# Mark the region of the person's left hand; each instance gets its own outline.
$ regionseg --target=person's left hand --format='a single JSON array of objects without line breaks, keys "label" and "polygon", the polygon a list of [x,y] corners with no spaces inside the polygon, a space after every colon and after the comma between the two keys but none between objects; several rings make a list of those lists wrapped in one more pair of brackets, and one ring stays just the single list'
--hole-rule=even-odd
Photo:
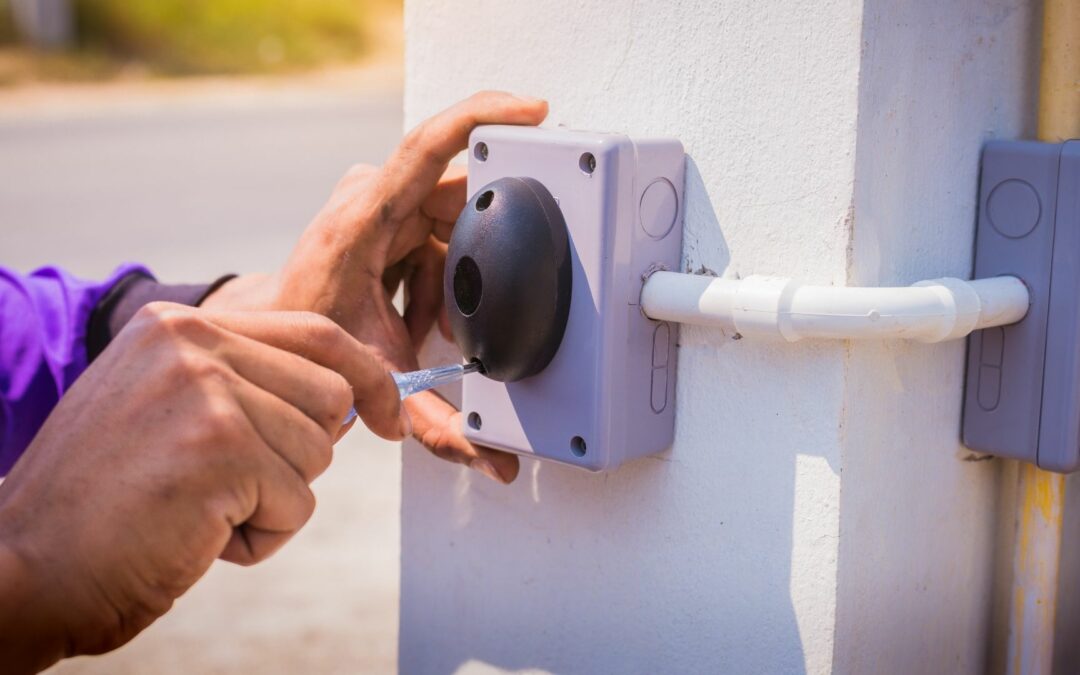
[{"label": "person's left hand", "polygon": [[[417,369],[416,351],[437,319],[445,337],[450,338],[442,307],[442,277],[446,246],[454,223],[466,201],[466,171],[447,165],[467,144],[472,129],[481,124],[537,125],[547,116],[547,102],[498,92],[481,92],[433,117],[410,132],[383,167],[356,166],[339,183],[328,202],[302,236],[285,267],[272,277],[247,276],[231,281],[208,298],[203,306],[221,309],[270,309],[314,311],[328,316],[402,372]],[[463,436],[460,412],[432,391],[410,397],[405,403],[413,423],[414,436],[438,457],[467,465],[506,484],[515,479],[520,466],[515,455],[474,445]],[[390,300],[402,282],[407,288],[407,307],[402,317]]]}]

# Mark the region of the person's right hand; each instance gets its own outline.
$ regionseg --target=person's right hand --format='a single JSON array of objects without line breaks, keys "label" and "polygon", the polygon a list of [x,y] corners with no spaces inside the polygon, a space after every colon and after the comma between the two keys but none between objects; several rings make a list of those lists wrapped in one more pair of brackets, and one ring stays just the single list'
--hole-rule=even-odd
[{"label": "person's right hand", "polygon": [[66,394],[0,488],[0,587],[5,607],[0,613],[0,652],[5,672],[32,671],[69,655],[104,652],[125,643],[164,613],[218,558],[251,565],[271,555],[307,521],[315,506],[309,483],[327,467],[350,405],[376,434],[395,441],[411,433],[396,387],[381,360],[330,320],[307,312],[213,312],[160,303],[146,306]]}]

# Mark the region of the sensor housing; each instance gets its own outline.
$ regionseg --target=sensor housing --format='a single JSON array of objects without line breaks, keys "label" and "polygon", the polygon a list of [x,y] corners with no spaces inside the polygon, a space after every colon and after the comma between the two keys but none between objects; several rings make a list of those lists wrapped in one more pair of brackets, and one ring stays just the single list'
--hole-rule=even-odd
[{"label": "sensor housing", "polygon": [[[654,271],[680,269],[685,158],[681,143],[672,139],[634,139],[624,135],[508,126],[486,126],[475,129],[470,140],[468,188],[471,198],[451,242],[444,287],[456,340],[470,358],[498,358],[489,377],[473,376],[463,381],[462,410],[466,436],[474,443],[596,471],[611,470],[631,459],[663,451],[672,445],[674,431],[677,325],[648,319],[638,306],[644,279]],[[567,283],[562,280],[559,232],[565,230]],[[570,295],[564,328],[560,326],[564,291]],[[469,317],[485,315],[482,325]]]}]

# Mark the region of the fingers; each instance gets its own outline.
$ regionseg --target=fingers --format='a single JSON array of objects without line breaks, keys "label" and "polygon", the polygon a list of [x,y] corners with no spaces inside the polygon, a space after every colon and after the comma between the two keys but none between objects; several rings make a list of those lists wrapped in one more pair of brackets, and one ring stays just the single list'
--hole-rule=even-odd
[{"label": "fingers", "polygon": [[435,188],[421,205],[421,212],[433,221],[433,233],[439,241],[448,242],[454,225],[467,201],[467,171],[465,167],[451,166],[444,174]]},{"label": "fingers", "polygon": [[409,398],[406,403],[414,423],[414,437],[439,458],[468,466],[499,482],[510,484],[517,476],[520,468],[518,456],[472,444],[463,434],[461,413],[434,392],[427,391]]},{"label": "fingers", "polygon": [[[352,403],[361,419],[376,434],[389,440],[399,440],[410,433],[411,425],[407,414],[401,404],[397,389],[384,364],[375,354],[345,332],[342,328],[326,317],[306,312],[261,312],[257,313],[206,313],[209,320],[226,329],[301,357],[341,375],[351,387]],[[287,400],[293,400],[287,396],[281,396]]]},{"label": "fingers", "polygon": [[382,280],[383,287],[387,295],[392,298],[395,296],[400,285],[407,272],[405,262],[403,261],[388,268],[383,272]]},{"label": "fingers", "polygon": [[443,309],[443,270],[446,254],[446,246],[430,238],[428,243],[410,256],[410,261],[414,266],[413,273],[409,279],[407,301],[404,318],[414,349],[419,350],[431,328],[438,319]]},{"label": "fingers", "polygon": [[292,353],[238,333],[219,348],[224,359],[243,380],[272,395],[301,412],[321,427],[328,436],[335,434],[345,419],[353,400],[352,389],[348,382],[335,371]]},{"label": "fingers", "polygon": [[350,167],[345,174],[339,181],[335,189],[358,183],[363,183],[372,179],[380,171],[378,166],[366,164],[357,164]]},{"label": "fingers", "polygon": [[[205,430],[200,437],[217,438],[216,442],[199,444],[203,459],[199,464],[199,475],[207,480],[194,484],[206,489],[207,507],[225,522],[221,524],[232,530],[222,548],[215,552],[218,558],[245,565],[258,563],[274,552],[308,521],[315,507],[315,500],[308,485],[308,477],[319,474],[329,462],[329,438],[319,426],[293,407],[254,385],[233,378],[221,380],[219,386],[228,387],[230,403],[218,403],[220,432],[207,437]],[[267,422],[277,415],[288,415],[291,410],[292,421],[300,430],[287,431],[281,426],[269,427]],[[283,431],[271,447],[264,436]]]},{"label": "fingers", "polygon": [[504,92],[478,92],[424,122],[409,133],[384,167],[377,180],[379,192],[389,200],[390,213],[384,214],[391,220],[401,219],[417,209],[438,182],[451,159],[466,147],[472,130],[481,124],[538,125],[547,115],[548,107],[545,101],[528,98],[520,98]]},{"label": "fingers", "polygon": [[274,395],[247,382],[242,382],[234,390],[234,396],[263,442],[288,464],[302,479],[305,484],[310,483],[327,469],[331,462],[333,454],[331,440],[336,438],[341,425],[330,434],[302,412]]},{"label": "fingers", "polygon": [[445,340],[449,342],[454,342],[454,338],[446,306],[444,304],[439,314],[438,321],[439,330]]},{"label": "fingers", "polygon": [[[291,299],[301,298],[292,307],[318,310],[340,320],[338,315],[349,316],[351,303],[341,295],[372,280],[382,280],[383,271],[399,262],[434,231],[445,241],[465,201],[465,182],[460,170],[449,173],[442,187],[439,182],[453,157],[466,147],[471,131],[479,124],[538,125],[547,115],[547,103],[537,99],[521,98],[502,92],[481,92],[434,116],[410,132],[381,169],[374,174],[370,166],[354,167],[342,180],[330,200],[304,234],[283,273],[290,291],[283,295]],[[312,273],[313,264],[333,271]],[[393,285],[393,277],[384,280]]]},{"label": "fingers", "polygon": [[230,538],[219,557],[224,560],[243,565],[251,565],[266,559],[283,545],[310,519],[315,507],[315,498],[307,484],[285,461],[275,454],[266,451],[256,471],[258,501],[254,513],[242,523],[236,525]]}]

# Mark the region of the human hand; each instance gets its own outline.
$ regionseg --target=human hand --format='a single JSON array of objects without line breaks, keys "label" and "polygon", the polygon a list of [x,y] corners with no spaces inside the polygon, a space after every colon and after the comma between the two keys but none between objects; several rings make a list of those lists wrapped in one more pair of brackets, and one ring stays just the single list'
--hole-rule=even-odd
[{"label": "human hand", "polygon": [[[520,98],[498,92],[482,92],[440,113],[411,131],[383,167],[356,166],[341,180],[327,204],[304,233],[285,267],[273,277],[240,277],[207,299],[205,307],[296,309],[314,311],[328,316],[404,372],[417,368],[416,352],[434,322],[442,315],[442,277],[446,248],[453,226],[467,199],[464,169],[447,167],[452,158],[466,147],[472,129],[481,124],[538,125],[547,115],[546,101]],[[421,393],[406,400],[416,438],[440,458],[468,465],[499,481],[510,483],[520,470],[517,456],[471,444],[462,433],[461,413],[434,392]],[[390,302],[401,282],[407,286],[407,306],[402,317]],[[444,318],[439,323],[445,337],[451,337]]]},{"label": "human hand", "polygon": [[219,558],[245,565],[261,561],[280,547],[310,518],[315,502],[308,484],[326,468],[350,405],[377,434],[395,441],[411,431],[396,388],[381,360],[327,318],[311,313],[212,312],[158,302],[143,309],[65,395],[0,488],[0,579],[6,610],[0,613],[0,653],[6,673],[41,668],[64,656],[107,651],[126,642],[165,612]]}]

